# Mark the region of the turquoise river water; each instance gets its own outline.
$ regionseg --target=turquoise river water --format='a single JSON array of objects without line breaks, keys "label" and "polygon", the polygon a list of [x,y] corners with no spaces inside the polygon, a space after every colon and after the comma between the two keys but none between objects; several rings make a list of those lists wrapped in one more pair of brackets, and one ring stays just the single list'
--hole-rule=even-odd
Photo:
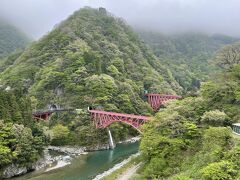
[{"label": "turquoise river water", "polygon": [[139,143],[137,141],[136,143],[126,144],[118,144],[114,150],[107,150],[91,152],[85,155],[82,155],[75,158],[71,161],[71,164],[51,171],[46,172],[42,171],[43,172],[39,171],[32,172],[22,176],[15,178],[12,179],[15,180],[28,180],[26,179],[33,180],[85,180],[92,179],[97,175],[111,168],[116,164],[119,163],[130,156],[131,155],[138,152]]}]

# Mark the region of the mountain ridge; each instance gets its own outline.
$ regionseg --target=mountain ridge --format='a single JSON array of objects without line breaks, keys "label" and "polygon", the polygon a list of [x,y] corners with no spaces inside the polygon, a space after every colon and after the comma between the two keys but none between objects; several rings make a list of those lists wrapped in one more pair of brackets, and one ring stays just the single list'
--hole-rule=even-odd
[{"label": "mountain ridge", "polygon": [[[179,92],[181,88],[175,80],[171,77],[171,72],[161,65],[150,49],[147,48],[139,37],[122,19],[112,16],[104,8],[94,9],[87,7],[77,11],[66,20],[61,23],[52,31],[26,49],[15,61],[13,65],[9,66],[1,75],[0,81],[2,85],[13,87],[11,88],[21,87],[32,96],[40,101],[37,107],[41,108],[50,103],[54,103],[65,104],[69,106],[84,107],[88,104],[95,106],[102,106],[108,110],[120,111],[132,113],[142,113],[149,111],[150,107],[143,101],[141,97],[145,89],[150,91],[174,93],[174,90]],[[119,102],[125,102],[126,107]]]},{"label": "mountain ridge", "polygon": [[240,39],[232,37],[219,34],[207,35],[209,34],[191,32],[187,33],[168,35],[162,34],[158,32],[137,30],[140,36],[150,47],[163,65],[170,69],[174,77],[177,81],[184,89],[185,93],[190,90],[196,90],[200,88],[200,83],[208,80],[212,74],[216,73],[219,69],[210,61],[218,51],[226,45],[234,43],[240,40]]}]

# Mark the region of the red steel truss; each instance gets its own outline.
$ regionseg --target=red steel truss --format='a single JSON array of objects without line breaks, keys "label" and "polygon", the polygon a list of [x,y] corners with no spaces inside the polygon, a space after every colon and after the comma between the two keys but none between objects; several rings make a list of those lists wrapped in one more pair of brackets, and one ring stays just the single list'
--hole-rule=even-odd
[{"label": "red steel truss", "polygon": [[103,111],[97,110],[89,110],[90,113],[92,118],[94,121],[97,129],[98,128],[105,128],[109,126],[111,124],[115,122],[120,122],[125,123],[132,126],[134,128],[140,132],[140,128],[142,124],[143,124],[147,121],[150,120],[150,117],[137,115],[130,114],[126,114],[110,112]]},{"label": "red steel truss", "polygon": [[61,109],[47,110],[39,110],[35,112],[32,114],[34,119],[37,120],[48,120],[52,113],[57,112],[69,111],[73,111],[75,109],[69,108],[65,109]]},{"label": "red steel truss", "polygon": [[180,96],[174,95],[158,94],[145,94],[148,98],[148,102],[155,111],[157,111],[160,107],[162,105],[171,100],[178,99],[182,97]]},{"label": "red steel truss", "polygon": [[49,116],[54,112],[35,112],[37,113],[33,113],[33,118],[37,120],[48,120]]}]

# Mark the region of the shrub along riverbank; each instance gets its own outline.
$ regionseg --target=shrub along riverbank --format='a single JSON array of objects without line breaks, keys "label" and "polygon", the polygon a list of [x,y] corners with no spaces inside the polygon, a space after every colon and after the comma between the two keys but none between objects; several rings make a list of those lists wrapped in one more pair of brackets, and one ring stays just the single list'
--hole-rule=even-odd
[{"label": "shrub along riverbank", "polygon": [[35,122],[32,117],[31,103],[29,98],[24,96],[20,91],[8,92],[0,90],[0,177],[7,176],[4,172],[5,169],[10,166],[17,167],[23,167],[27,170],[24,171],[32,169],[33,164],[41,157],[44,147],[48,142],[47,136],[45,136],[43,127]]}]

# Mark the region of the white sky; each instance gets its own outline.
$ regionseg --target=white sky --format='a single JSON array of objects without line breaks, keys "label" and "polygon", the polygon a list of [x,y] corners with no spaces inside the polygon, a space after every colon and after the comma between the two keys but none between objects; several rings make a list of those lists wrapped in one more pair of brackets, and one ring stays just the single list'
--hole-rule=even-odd
[{"label": "white sky", "polygon": [[28,34],[34,38],[38,38],[47,32],[51,30],[54,25],[65,19],[76,10],[84,6],[99,7],[104,7],[114,15],[125,18],[129,24],[136,27],[147,28],[164,32],[168,32],[201,31],[209,33],[221,33],[240,37],[240,0],[0,0],[0,17],[2,17],[9,20]]}]

